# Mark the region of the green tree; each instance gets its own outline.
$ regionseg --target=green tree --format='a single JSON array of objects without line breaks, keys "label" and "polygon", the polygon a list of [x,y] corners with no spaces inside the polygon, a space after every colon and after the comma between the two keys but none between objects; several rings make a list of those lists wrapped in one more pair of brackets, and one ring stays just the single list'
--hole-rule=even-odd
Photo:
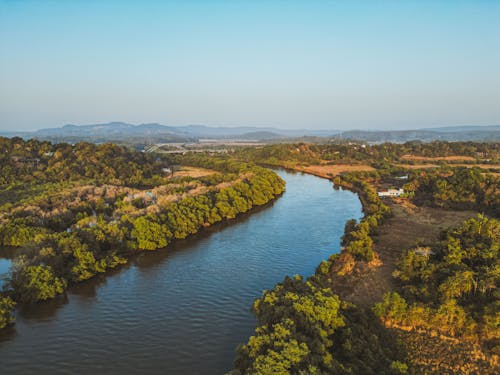
[{"label": "green tree", "polygon": [[133,226],[132,237],[136,239],[139,249],[150,250],[155,250],[161,248],[166,247],[168,243],[167,241],[167,237],[170,233],[166,227],[154,221],[147,217],[142,216],[134,220]]},{"label": "green tree", "polygon": [[63,293],[67,283],[64,279],[55,276],[50,266],[36,265],[27,265],[24,263],[14,265],[14,270],[12,274],[12,278],[10,284],[14,292],[15,298],[21,301],[29,303],[41,301],[53,298],[57,295]]},{"label": "green tree", "polygon": [[0,295],[0,329],[1,329],[14,322],[13,311],[13,310],[15,306],[15,302],[9,297],[1,297]]}]

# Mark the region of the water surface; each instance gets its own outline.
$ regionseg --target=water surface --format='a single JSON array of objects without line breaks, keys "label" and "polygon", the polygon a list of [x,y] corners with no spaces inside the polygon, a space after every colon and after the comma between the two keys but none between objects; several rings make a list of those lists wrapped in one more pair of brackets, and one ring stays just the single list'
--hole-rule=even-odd
[{"label": "water surface", "polygon": [[18,311],[16,327],[0,337],[0,371],[2,375],[15,374],[222,374],[231,369],[237,345],[246,341],[253,331],[255,322],[249,310],[254,299],[288,275],[298,274],[311,275],[320,262],[339,249],[339,242],[346,220],[361,217],[361,205],[356,195],[348,191],[335,191],[329,181],[308,175],[278,171],[287,182],[287,192],[271,205],[224,225],[219,225],[162,251],[141,254],[119,271],[98,277],[71,289],[65,297]]},{"label": "water surface", "polygon": [[11,266],[11,260],[6,258],[2,258],[0,255],[0,288],[3,286],[4,282],[4,280],[7,276]]}]

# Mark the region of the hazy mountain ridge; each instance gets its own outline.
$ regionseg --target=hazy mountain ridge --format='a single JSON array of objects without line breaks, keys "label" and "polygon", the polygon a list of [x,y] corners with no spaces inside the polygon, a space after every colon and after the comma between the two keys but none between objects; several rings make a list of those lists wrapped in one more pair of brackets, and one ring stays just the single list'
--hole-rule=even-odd
[{"label": "hazy mountain ridge", "polygon": [[31,132],[1,132],[0,134],[10,137],[16,136],[60,142],[64,141],[69,142],[86,141],[91,142],[118,142],[145,143],[192,142],[201,139],[234,139],[268,141],[277,141],[281,139],[292,142],[294,138],[315,137],[359,140],[373,143],[388,142],[404,142],[414,140],[418,140],[426,142],[435,140],[452,141],[500,141],[500,125],[480,126],[458,126],[427,128],[411,130],[351,130],[347,131],[331,130],[281,129],[270,127],[253,127],[249,126],[235,127],[211,127],[203,125],[169,126],[156,123],[150,123],[135,125],[123,122],[109,122],[111,123],[80,125],[68,124],[58,128],[46,128]]},{"label": "hazy mountain ridge", "polygon": [[73,141],[77,138],[87,141],[92,139],[107,140],[126,140],[130,138],[158,138],[158,143],[166,138],[171,138],[175,141],[191,141],[203,138],[220,138],[263,139],[263,140],[296,137],[308,135],[319,136],[331,136],[341,133],[337,130],[309,130],[281,129],[270,127],[252,127],[248,126],[236,127],[211,127],[203,125],[170,126],[153,123],[135,125],[122,122],[112,122],[100,124],[80,125],[68,124],[58,128],[49,128],[41,129],[31,132],[18,132],[12,131],[0,133],[10,137],[15,136],[26,138],[32,138],[58,140],[69,138]]}]

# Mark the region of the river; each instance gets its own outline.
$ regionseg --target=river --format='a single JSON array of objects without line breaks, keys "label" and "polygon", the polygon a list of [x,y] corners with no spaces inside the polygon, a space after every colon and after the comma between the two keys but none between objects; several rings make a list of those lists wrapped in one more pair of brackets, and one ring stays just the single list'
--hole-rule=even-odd
[{"label": "river", "polygon": [[215,226],[189,239],[176,243],[162,251],[141,253],[126,266],[117,271],[97,277],[70,289],[64,297],[17,311],[15,327],[0,336],[0,374],[96,374],[223,374],[231,369],[237,345],[246,341],[253,332],[255,321],[249,310],[254,299],[283,279],[285,275],[311,275],[321,261],[339,250],[339,243],[346,220],[353,218],[358,219],[362,217],[361,205],[357,195],[348,191],[334,190],[330,181],[309,175],[277,171],[287,182],[287,191],[272,204],[225,224]]}]

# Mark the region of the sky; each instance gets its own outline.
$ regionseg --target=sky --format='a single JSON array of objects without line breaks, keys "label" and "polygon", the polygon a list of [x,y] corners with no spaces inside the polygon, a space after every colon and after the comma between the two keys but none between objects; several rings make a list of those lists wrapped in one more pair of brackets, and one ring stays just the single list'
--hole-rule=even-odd
[{"label": "sky", "polygon": [[183,1],[41,0],[0,0],[0,130],[30,130],[67,124],[89,124],[116,121],[173,125],[202,124],[213,126],[272,126],[280,128],[333,129],[404,129],[454,125],[500,125],[500,1],[425,1],[292,1],[187,0]]}]

